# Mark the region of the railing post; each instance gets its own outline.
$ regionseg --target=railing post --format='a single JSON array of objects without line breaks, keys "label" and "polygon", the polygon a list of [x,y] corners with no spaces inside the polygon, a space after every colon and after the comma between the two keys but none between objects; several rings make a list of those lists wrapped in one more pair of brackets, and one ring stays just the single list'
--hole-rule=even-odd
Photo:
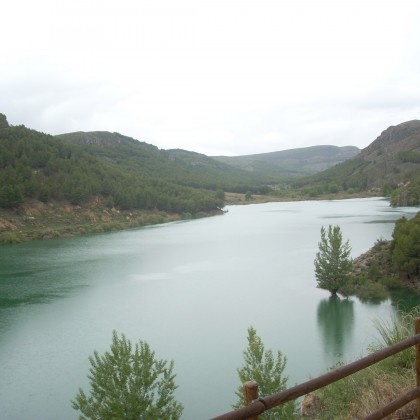
[{"label": "railing post", "polygon": [[[254,381],[248,381],[244,383],[244,400],[245,406],[250,405],[253,401],[258,399],[258,384]],[[258,420],[259,416],[254,416],[250,418],[248,419],[250,420]]]},{"label": "railing post", "polygon": [[[415,345],[415,349],[416,347],[416,386],[419,387],[420,385],[420,343]],[[418,334],[420,333],[420,318],[416,318],[415,321],[415,333]],[[417,398],[417,419],[420,420],[420,396],[418,397]]]}]

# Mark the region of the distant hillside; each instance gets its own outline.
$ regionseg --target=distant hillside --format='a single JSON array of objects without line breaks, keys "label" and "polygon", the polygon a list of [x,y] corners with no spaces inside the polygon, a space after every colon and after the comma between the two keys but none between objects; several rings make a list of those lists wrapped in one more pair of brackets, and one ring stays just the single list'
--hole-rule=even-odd
[{"label": "distant hillside", "polygon": [[[368,147],[360,152],[354,147],[321,146],[233,158],[223,157],[212,158],[198,153],[178,149],[162,151],[155,146],[117,133],[103,132],[78,132],[52,136],[22,126],[10,126],[5,116],[0,113],[0,242],[14,242],[42,237],[47,238],[139,226],[218,212],[224,204],[225,195],[236,203],[243,200],[236,193],[244,193],[244,202],[255,200],[252,194],[266,194],[266,200],[338,197],[364,195],[369,190],[373,194],[391,195],[393,205],[420,205],[420,121],[411,121],[387,129]],[[336,165],[319,173],[313,173],[331,165]],[[299,178],[303,173],[313,175]]]},{"label": "distant hillside", "polygon": [[[420,201],[420,121],[411,121],[387,129],[368,147],[361,152],[355,147],[317,146],[263,154],[233,157],[210,157],[197,153],[178,149],[160,150],[155,146],[120,134],[101,131],[93,132],[78,132],[52,136],[21,126],[9,126],[6,117],[0,113],[0,208],[15,208],[28,199],[38,199],[45,203],[55,200],[66,200],[75,205],[83,205],[96,197],[106,200],[108,206],[123,209],[131,208],[193,214],[218,208],[223,205],[223,192],[233,192],[257,194],[275,194],[284,198],[314,197],[341,192],[352,193],[371,191],[377,194],[392,195],[394,204],[415,204]],[[314,173],[332,165],[328,170]],[[299,178],[303,174],[314,174]]]},{"label": "distant hillside", "polygon": [[341,147],[326,145],[293,149],[289,150],[250,155],[229,157],[227,156],[220,156],[212,157],[217,161],[226,163],[237,168],[267,176],[271,175],[287,177],[293,177],[309,175],[322,171],[330,167],[354,157],[360,152],[359,148],[352,146]]},{"label": "distant hillside", "polygon": [[264,189],[263,185],[272,181],[277,182],[279,177],[274,179],[270,178],[259,177],[224,163],[218,162],[213,159],[202,154],[179,149],[167,150],[161,150],[154,146],[117,133],[99,131],[97,132],[77,132],[59,135],[55,137],[70,144],[82,145],[86,151],[116,163],[123,168],[133,170],[139,175],[165,180],[189,187],[201,188],[215,191],[219,189],[226,191],[244,192],[250,190],[256,193],[260,192]]},{"label": "distant hillside", "polygon": [[215,210],[223,205],[222,197],[217,197],[216,192],[200,187],[191,187],[176,180],[189,169],[175,166],[158,148],[117,134],[100,132],[92,133],[76,133],[55,137],[29,129],[23,126],[9,126],[5,116],[0,114],[0,208],[17,208],[28,200],[33,199],[46,203],[54,201],[66,201],[74,205],[88,205],[92,200],[100,199],[110,208],[128,209],[132,208],[181,214],[186,213],[193,214]]},{"label": "distant hillside", "polygon": [[[336,189],[347,191],[376,191],[385,195],[392,195],[397,200],[393,204],[409,205],[420,203],[420,120],[413,120],[389,127],[375,140],[357,156],[311,177],[299,180],[294,183],[295,187],[307,187],[313,190],[321,190],[327,185],[334,185]],[[400,199],[395,195],[401,195]]]}]

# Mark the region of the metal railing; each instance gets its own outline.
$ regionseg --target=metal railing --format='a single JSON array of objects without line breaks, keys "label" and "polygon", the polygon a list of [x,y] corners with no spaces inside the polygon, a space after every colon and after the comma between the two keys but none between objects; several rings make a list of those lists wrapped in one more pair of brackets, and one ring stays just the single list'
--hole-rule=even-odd
[{"label": "metal railing", "polygon": [[417,398],[417,419],[420,420],[420,318],[415,318],[415,335],[354,362],[340,367],[332,371],[286,390],[266,397],[258,397],[258,385],[251,381],[244,384],[245,406],[241,408],[213,418],[212,420],[235,420],[258,419],[258,415],[266,411],[285,403],[296,399],[309,393],[324,387],[366,368],[413,346],[416,346],[416,388],[402,395],[387,405],[374,412],[364,419],[371,420],[381,419],[407,404]]}]

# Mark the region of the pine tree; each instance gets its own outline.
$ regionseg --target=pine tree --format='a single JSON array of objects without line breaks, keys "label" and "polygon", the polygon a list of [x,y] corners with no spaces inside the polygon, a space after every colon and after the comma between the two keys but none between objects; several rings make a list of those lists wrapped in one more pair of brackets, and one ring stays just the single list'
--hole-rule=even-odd
[{"label": "pine tree", "polygon": [[[287,362],[287,358],[278,350],[275,358],[272,350],[266,350],[261,339],[257,334],[256,330],[252,326],[248,328],[248,337],[247,335],[248,344],[247,349],[243,352],[244,360],[244,365],[237,370],[239,378],[241,384],[235,393],[238,397],[238,401],[233,408],[239,408],[244,405],[243,384],[248,381],[253,381],[257,382],[260,396],[268,396],[287,389],[287,384],[288,378],[283,375]],[[289,419],[294,418],[294,402],[289,402],[269,410],[260,416],[261,419]]]},{"label": "pine tree", "polygon": [[348,239],[344,244],[340,226],[328,226],[328,234],[324,227],[321,228],[321,240],[319,243],[319,250],[314,261],[316,278],[319,287],[330,291],[334,295],[345,286],[349,279],[352,263],[350,257],[351,248]]},{"label": "pine tree", "polygon": [[90,395],[86,395],[81,388],[72,403],[72,407],[82,413],[79,419],[152,419],[175,420],[182,416],[183,406],[174,399],[174,392],[176,388],[173,361],[169,362],[155,358],[155,353],[146,342],[141,341],[133,347],[123,334],[120,339],[114,330],[110,353],[106,352],[102,357],[96,351],[89,359],[91,365],[89,378],[91,387]]}]

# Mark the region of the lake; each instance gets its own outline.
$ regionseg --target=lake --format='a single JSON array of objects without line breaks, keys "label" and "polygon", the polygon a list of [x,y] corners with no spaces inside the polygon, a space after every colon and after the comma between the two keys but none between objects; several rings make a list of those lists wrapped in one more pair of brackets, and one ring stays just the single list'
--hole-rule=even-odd
[{"label": "lake", "polygon": [[321,226],[340,225],[344,239],[349,239],[353,258],[368,250],[379,238],[390,239],[395,221],[402,216],[413,216],[419,208],[391,208],[385,199],[372,198],[347,200],[274,203],[229,207],[224,215],[121,232],[0,246],[0,395],[1,417],[6,419],[74,419],[78,416],[69,403],[80,386],[87,390],[88,357],[95,349],[101,353],[109,349],[113,330],[124,333],[131,341],[146,340],[156,352],[157,358],[174,359],[178,382],[177,399],[184,404],[184,419],[205,419],[229,411],[236,398],[234,392],[238,385],[236,369],[242,365],[248,326],[254,326],[268,349],[281,350],[288,360],[286,368],[290,386],[322,373],[339,360],[350,361],[366,353],[367,345],[378,338],[372,321],[377,318],[389,319],[395,311],[395,301],[390,299],[379,304],[363,303],[356,298],[338,301],[329,300],[329,292],[316,288],[313,262],[317,251]]}]

